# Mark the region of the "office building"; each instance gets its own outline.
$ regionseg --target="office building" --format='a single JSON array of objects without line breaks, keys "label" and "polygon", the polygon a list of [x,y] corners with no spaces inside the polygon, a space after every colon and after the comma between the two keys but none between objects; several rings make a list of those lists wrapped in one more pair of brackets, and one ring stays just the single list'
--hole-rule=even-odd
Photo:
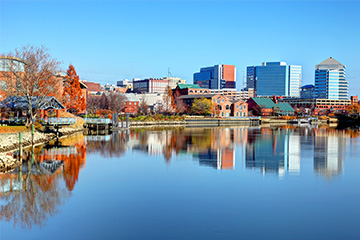
[{"label": "office building", "polygon": [[254,66],[248,66],[247,69],[246,87],[249,88],[255,89],[256,85],[255,79],[256,77],[256,67]]},{"label": "office building", "polygon": [[301,87],[300,94],[300,98],[307,99],[311,99],[315,98],[315,86],[311,84],[309,85],[305,85]]},{"label": "office building", "polygon": [[132,80],[124,79],[125,80],[117,81],[117,86],[120,87],[132,89],[133,85],[133,81]]},{"label": "office building", "polygon": [[178,84],[186,84],[186,80],[176,77],[165,77],[161,79],[168,81],[169,81],[169,85],[171,89],[175,89],[176,88]]},{"label": "office building", "polygon": [[133,83],[133,91],[136,93],[164,93],[166,89],[169,85],[169,80],[162,79],[148,78],[149,79],[138,80],[134,80]]},{"label": "office building", "polygon": [[256,96],[270,96],[274,95],[281,96],[300,97],[301,75],[302,67],[298,65],[287,65],[286,62],[263,62],[261,66],[251,66],[247,67],[247,88],[254,88]]},{"label": "office building", "polygon": [[331,57],[321,62],[315,66],[315,98],[329,99],[340,100],[345,100],[349,98],[348,93],[348,83],[345,78],[346,72],[346,67],[342,64]]},{"label": "office building", "polygon": [[234,65],[214,65],[216,66],[202,68],[201,67],[200,72],[194,74],[193,78],[194,82],[194,84],[198,84],[200,87],[210,89],[236,89],[236,69]]}]

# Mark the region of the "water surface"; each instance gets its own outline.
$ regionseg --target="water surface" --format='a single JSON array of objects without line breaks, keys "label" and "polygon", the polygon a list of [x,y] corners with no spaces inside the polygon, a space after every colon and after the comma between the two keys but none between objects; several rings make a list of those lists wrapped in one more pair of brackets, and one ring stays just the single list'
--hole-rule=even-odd
[{"label": "water surface", "polygon": [[141,129],[107,135],[88,136],[78,135],[61,141],[61,145],[39,147],[25,152],[23,165],[14,171],[0,175],[1,213],[1,239],[266,239],[360,239],[358,219],[360,212],[359,201],[360,140],[358,130],[340,130],[325,128],[237,128],[207,128]]}]

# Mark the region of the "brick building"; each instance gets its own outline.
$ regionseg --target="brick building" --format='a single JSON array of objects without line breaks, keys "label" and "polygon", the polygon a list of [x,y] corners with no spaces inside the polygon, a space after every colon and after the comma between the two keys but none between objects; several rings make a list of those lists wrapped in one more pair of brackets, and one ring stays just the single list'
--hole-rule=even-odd
[{"label": "brick building", "polygon": [[123,112],[132,114],[136,114],[138,112],[139,108],[139,104],[140,102],[138,97],[133,93],[127,93],[123,95],[126,97],[124,103],[124,107]]},{"label": "brick building", "polygon": [[346,100],[324,99],[314,99],[288,98],[282,98],[284,99],[279,99],[279,102],[284,102],[289,104],[294,107],[299,108],[307,108],[312,111],[315,111],[315,114],[326,114],[330,111],[336,113],[340,113],[346,110],[352,103],[352,102],[356,102],[355,98],[351,98],[354,100]]},{"label": "brick building", "polygon": [[192,95],[205,94],[209,94],[210,92],[210,90],[205,88],[201,88],[198,84],[178,84],[176,88],[173,91],[175,96],[177,91],[178,95]]},{"label": "brick building", "polygon": [[195,99],[203,98],[211,100],[212,104],[215,105],[217,110],[213,113],[214,116],[223,117],[233,117],[248,116],[248,112],[247,103],[244,103],[246,102],[240,100],[234,101],[227,97],[222,95],[216,94],[199,94],[197,95],[184,95],[180,97],[187,106],[190,109]]}]

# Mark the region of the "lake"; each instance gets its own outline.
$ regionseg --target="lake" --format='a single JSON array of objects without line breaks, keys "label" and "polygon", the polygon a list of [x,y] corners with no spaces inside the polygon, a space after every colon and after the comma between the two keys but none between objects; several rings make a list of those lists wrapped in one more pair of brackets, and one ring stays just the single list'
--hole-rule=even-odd
[{"label": "lake", "polygon": [[332,128],[305,127],[301,128],[288,126],[273,128],[250,128],[244,127],[222,128],[183,128],[135,129],[109,135],[73,136],[54,143],[25,150],[23,165],[11,172],[0,174],[1,220],[0,239],[360,239],[359,217],[360,213],[360,139],[358,130],[339,130]]}]

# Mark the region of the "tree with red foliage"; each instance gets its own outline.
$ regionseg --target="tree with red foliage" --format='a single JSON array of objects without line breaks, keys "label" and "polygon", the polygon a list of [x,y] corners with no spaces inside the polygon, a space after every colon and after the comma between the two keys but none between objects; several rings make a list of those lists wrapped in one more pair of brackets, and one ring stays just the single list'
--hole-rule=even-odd
[{"label": "tree with red foliage", "polygon": [[171,114],[175,112],[176,114],[176,106],[173,94],[173,92],[169,85],[168,85],[165,90],[165,92],[163,96],[162,112],[165,114]]},{"label": "tree with red foliage", "polygon": [[86,108],[86,104],[80,85],[79,77],[76,72],[74,67],[71,63],[67,71],[67,75],[64,82],[63,101],[64,105],[69,111],[73,113],[76,112],[81,112],[85,110]]}]

